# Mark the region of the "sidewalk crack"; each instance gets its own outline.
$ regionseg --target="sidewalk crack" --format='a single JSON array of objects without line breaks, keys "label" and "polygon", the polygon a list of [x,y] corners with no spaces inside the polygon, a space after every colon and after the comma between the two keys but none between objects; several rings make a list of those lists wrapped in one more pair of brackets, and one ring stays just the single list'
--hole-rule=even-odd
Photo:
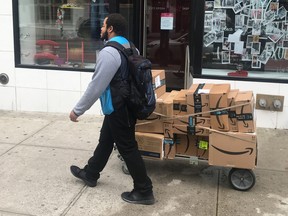
[{"label": "sidewalk crack", "polygon": [[80,193],[76,194],[76,196],[72,199],[68,205],[69,206],[65,209],[64,209],[63,213],[60,214],[60,216],[65,216],[70,210],[79,199],[83,193],[84,193],[88,186],[85,185],[79,192]]},{"label": "sidewalk crack", "polygon": [[36,134],[43,130],[49,126],[56,121],[52,121],[46,125],[38,130],[36,131],[28,137],[27,137],[23,140],[17,144],[13,144],[14,146],[9,149],[1,154],[0,153],[0,157],[1,157],[7,153],[20,145],[27,140],[32,137]]}]

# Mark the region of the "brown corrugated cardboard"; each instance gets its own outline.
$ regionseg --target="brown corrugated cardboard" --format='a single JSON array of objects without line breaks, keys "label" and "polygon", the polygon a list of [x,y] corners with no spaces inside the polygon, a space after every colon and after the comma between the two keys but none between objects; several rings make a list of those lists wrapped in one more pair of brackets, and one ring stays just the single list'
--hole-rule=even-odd
[{"label": "brown corrugated cardboard", "polygon": [[171,138],[172,140],[173,136],[173,123],[169,122],[163,121],[164,137],[167,138]]},{"label": "brown corrugated cardboard", "polygon": [[175,115],[173,118],[173,123],[179,125],[183,125],[181,124],[188,125],[189,123],[189,118],[188,114],[184,114],[186,115]]},{"label": "brown corrugated cardboard", "polygon": [[228,132],[224,133],[216,132],[212,132],[209,136],[209,164],[211,165],[231,167],[239,168],[252,169],[256,166],[257,148],[257,144],[256,133],[246,133]]},{"label": "brown corrugated cardboard", "polygon": [[[195,121],[193,117],[192,116],[188,117],[186,115],[187,120],[185,121],[180,121],[178,118],[177,122],[174,118],[174,122],[172,126],[174,135],[175,134],[182,134],[187,135],[185,134],[190,134],[194,135],[195,133],[195,128],[194,121]],[[176,117],[178,117],[177,114]]]},{"label": "brown corrugated cardboard", "polygon": [[210,91],[209,101],[210,103],[210,108],[212,112],[211,113],[211,128],[216,130],[223,131],[229,131],[229,126],[228,111],[227,109],[223,110],[222,108],[227,108],[228,106],[228,94],[230,91],[230,84],[214,84]]},{"label": "brown corrugated cardboard", "polygon": [[195,125],[198,126],[209,127],[210,129],[211,123],[211,119],[207,117],[196,117]]},{"label": "brown corrugated cardboard", "polygon": [[[172,119],[173,115],[173,103],[174,99],[179,93],[179,91],[174,90],[168,93],[170,94],[164,99],[163,104],[163,114],[167,117],[172,117],[169,119]],[[170,121],[173,122],[173,120]]]},{"label": "brown corrugated cardboard", "polygon": [[176,146],[174,140],[175,139],[171,139],[165,138],[164,141],[164,155],[165,159],[174,159],[176,154]]},{"label": "brown corrugated cardboard", "polygon": [[187,130],[188,124],[180,124],[176,125],[178,124],[174,124],[172,125],[173,129],[173,134],[184,134],[184,135],[188,134]]},{"label": "brown corrugated cardboard", "polygon": [[209,128],[208,128],[201,126],[190,126],[182,124],[183,125],[177,125],[173,124],[173,134],[186,134],[190,135],[205,136],[209,136],[209,132],[210,132]]},{"label": "brown corrugated cardboard", "polygon": [[137,120],[137,123],[135,127],[135,130],[139,132],[154,133],[164,133],[163,123],[164,117],[162,116],[163,114],[163,103],[166,97],[167,98],[169,95],[169,93],[165,93],[162,95],[157,99],[156,100],[156,107],[153,113],[145,120]]},{"label": "brown corrugated cardboard", "polygon": [[[234,107],[235,108],[231,108],[228,110],[229,124],[229,131],[237,132],[238,131],[238,127],[236,115],[236,108]],[[234,90],[230,90],[230,92],[228,94],[228,106],[230,107],[235,106],[235,99],[239,91],[238,89],[232,89]]]},{"label": "brown corrugated cardboard", "polygon": [[135,131],[137,132],[154,133],[159,133],[163,134],[164,132],[163,121],[163,117],[159,116],[154,117],[156,118],[150,118],[146,120],[137,120],[137,124],[135,126]]},{"label": "brown corrugated cardboard", "polygon": [[187,123],[177,124],[176,125],[174,120],[173,128],[173,133],[176,134],[186,134],[202,136],[207,136],[209,135],[210,123],[210,118],[204,117],[194,117],[191,116],[188,118],[189,122]]},{"label": "brown corrugated cardboard", "polygon": [[146,157],[158,159],[163,159],[164,155],[164,135],[162,134],[144,133],[140,132],[136,132],[135,135],[139,150],[144,157]]},{"label": "brown corrugated cardboard", "polygon": [[197,126],[196,124],[195,129],[195,135],[200,136],[209,136],[210,131],[209,128],[206,128],[202,126]]},{"label": "brown corrugated cardboard", "polygon": [[156,99],[158,98],[166,92],[165,70],[152,70],[152,82],[154,87],[154,91]]},{"label": "brown corrugated cardboard", "polygon": [[200,159],[204,160],[208,160],[209,156],[209,150],[199,149],[197,149],[197,155],[196,156]]},{"label": "brown corrugated cardboard", "polygon": [[229,131],[229,124],[228,111],[224,111],[226,110],[217,112],[211,113],[211,128],[216,130],[223,131]]},{"label": "brown corrugated cardboard", "polygon": [[238,127],[238,131],[241,132],[247,133],[251,133],[255,132],[254,112],[254,101],[253,92],[251,91],[239,91],[235,99],[235,105],[241,105],[243,106],[236,107],[236,115]]},{"label": "brown corrugated cardboard", "polygon": [[173,102],[173,115],[187,115],[187,110],[186,93],[189,91],[187,90],[183,90],[183,89],[174,97]]},{"label": "brown corrugated cardboard", "polygon": [[186,156],[196,156],[197,152],[197,140],[196,136],[188,135],[182,135],[178,134],[174,136],[174,140],[176,145],[176,153],[177,155]]},{"label": "brown corrugated cardboard", "polygon": [[197,152],[196,156],[200,159],[205,160],[207,160],[209,156],[209,136],[197,136]]},{"label": "brown corrugated cardboard", "polygon": [[214,84],[211,89],[210,92],[209,100],[210,104],[210,109],[214,110],[215,109],[228,107],[228,94],[230,91],[230,84]]},{"label": "brown corrugated cardboard", "polygon": [[188,91],[186,95],[187,105],[187,110],[188,114],[201,113],[203,113],[200,115],[208,117],[210,116],[209,94],[211,89],[212,88],[213,84],[203,83],[204,84],[192,84]]},{"label": "brown corrugated cardboard", "polygon": [[203,136],[209,136],[210,129],[211,123],[211,122],[210,118],[206,117],[194,117],[192,121],[191,122],[193,123],[188,126],[190,127],[187,127],[187,133],[192,135]]},{"label": "brown corrugated cardboard", "polygon": [[172,128],[173,122],[173,102],[174,98],[178,95],[179,91],[174,90],[170,92],[168,96],[164,99],[163,104],[163,113],[165,116],[166,117],[163,122],[163,126],[164,134],[165,138],[173,138],[173,126]]}]

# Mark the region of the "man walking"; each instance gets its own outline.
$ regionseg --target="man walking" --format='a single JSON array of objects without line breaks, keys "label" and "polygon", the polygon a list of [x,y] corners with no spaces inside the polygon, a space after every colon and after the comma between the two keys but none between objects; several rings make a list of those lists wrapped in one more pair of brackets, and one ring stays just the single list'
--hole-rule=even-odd
[{"label": "man walking", "polygon": [[[152,183],[147,174],[145,165],[138,148],[135,138],[135,130],[136,118],[129,110],[124,99],[129,95],[128,72],[129,74],[127,61],[124,55],[120,54],[118,50],[108,45],[101,50],[97,59],[95,70],[92,79],[87,88],[84,94],[70,114],[70,120],[76,123],[79,116],[83,114],[100,98],[102,110],[105,115],[100,134],[99,142],[92,157],[88,161],[85,167],[82,169],[74,165],[70,167],[71,173],[76,177],[84,181],[87,186],[94,187],[97,185],[97,181],[100,177],[100,173],[104,168],[113,149],[115,143],[120,154],[124,160],[131,176],[133,180],[134,186],[132,192],[124,192],[121,196],[124,201],[136,204],[144,204],[149,205],[155,202]],[[101,31],[101,38],[105,40],[118,42],[126,48],[130,48],[129,42],[125,37],[127,23],[124,17],[119,14],[110,14],[105,19]]]}]

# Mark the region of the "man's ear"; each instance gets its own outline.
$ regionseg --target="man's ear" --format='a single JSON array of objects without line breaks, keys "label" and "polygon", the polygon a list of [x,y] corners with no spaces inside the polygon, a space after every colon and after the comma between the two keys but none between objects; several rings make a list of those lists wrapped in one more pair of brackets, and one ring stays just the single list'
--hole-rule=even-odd
[{"label": "man's ear", "polygon": [[111,26],[106,30],[110,33],[113,32],[113,26]]}]

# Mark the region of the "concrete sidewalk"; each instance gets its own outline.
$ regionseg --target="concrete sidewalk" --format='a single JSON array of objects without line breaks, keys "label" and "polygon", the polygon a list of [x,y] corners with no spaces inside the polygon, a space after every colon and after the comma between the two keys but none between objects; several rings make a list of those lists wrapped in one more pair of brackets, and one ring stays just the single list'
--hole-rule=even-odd
[{"label": "concrete sidewalk", "polygon": [[152,206],[146,206],[129,204],[121,200],[120,193],[132,190],[132,181],[129,175],[125,175],[122,171],[122,164],[117,155],[117,151],[113,153],[95,188],[89,188],[70,174],[69,166],[73,164],[83,166],[91,155],[97,143],[103,117],[85,116],[81,117],[78,123],[69,122],[68,114],[27,113],[0,111],[0,203],[0,216],[7,216],[57,216],[61,215],[70,216],[106,216],[111,215],[122,216],[176,216],[211,216],[238,215],[253,216],[257,215],[270,216],[288,216],[288,131],[257,128],[258,142],[258,165],[254,172],[256,176],[256,184],[250,191],[240,192],[231,188],[227,177],[229,169],[221,167],[213,167],[204,162],[196,166],[189,164],[188,160],[178,159],[167,161],[157,161],[145,160],[148,172],[153,181],[156,204]]}]

